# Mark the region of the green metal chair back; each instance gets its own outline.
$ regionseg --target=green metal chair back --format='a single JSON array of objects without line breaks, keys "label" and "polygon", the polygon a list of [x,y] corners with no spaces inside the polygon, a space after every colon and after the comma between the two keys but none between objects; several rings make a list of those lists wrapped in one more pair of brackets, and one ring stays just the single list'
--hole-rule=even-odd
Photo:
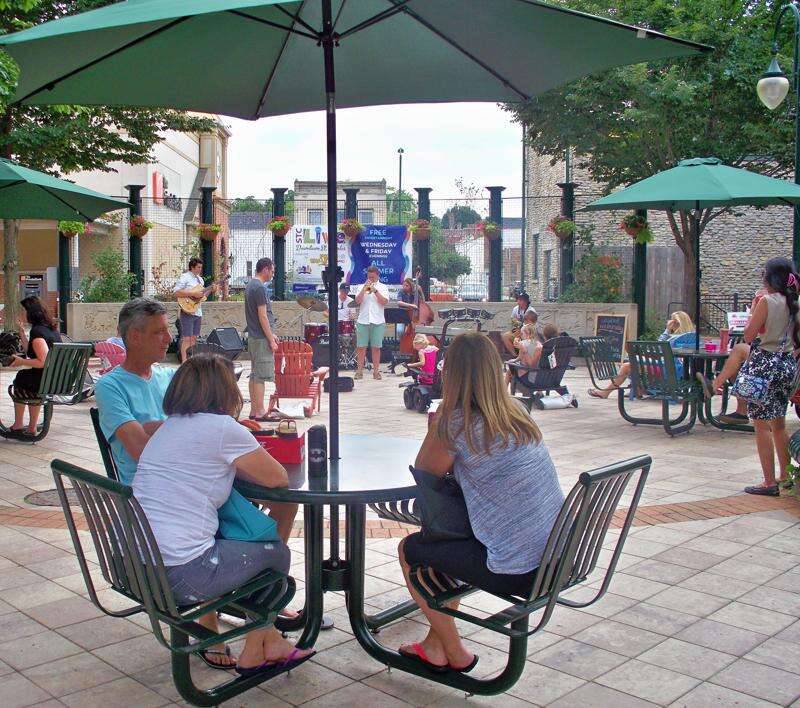
[{"label": "green metal chair back", "polygon": [[613,380],[618,374],[618,363],[615,359],[610,342],[606,338],[597,336],[579,337],[580,350],[585,358],[593,384],[597,388],[601,388],[601,382]]},{"label": "green metal chair back", "polygon": [[640,388],[645,389],[654,398],[684,399],[692,396],[694,387],[693,382],[687,379],[678,378],[673,350],[668,342],[648,341],[628,341],[627,346],[632,373],[632,378]]},{"label": "green metal chair back", "polygon": [[550,597],[550,605],[555,605],[559,593],[563,590],[584,581],[595,569],[615,513],[632,478],[638,474],[638,479],[617,546],[619,553],[615,554],[608,569],[608,575],[613,572],[642,494],[651,463],[650,457],[639,457],[580,474],[578,481],[566,498],[551,531],[529,599],[530,602]]},{"label": "green metal chair back", "polygon": [[99,414],[99,410],[95,407],[90,408],[90,415],[106,473],[109,478],[118,482],[120,481],[117,464],[114,459],[112,450],[108,441],[104,434],[100,425]]},{"label": "green metal chair back", "polygon": [[51,401],[57,397],[76,402],[82,393],[89,362],[93,351],[92,345],[88,343],[66,343],[58,342],[53,345],[48,354],[43,371],[38,396],[45,401]]},{"label": "green metal chair back", "polygon": [[68,479],[77,497],[88,527],[102,575],[113,589],[142,606],[150,617],[157,622],[161,614],[181,619],[167,578],[163,561],[146,516],[135,498],[131,487],[56,459],[52,465],[57,490],[82,569],[85,563],[74,517],[67,498],[64,480]]}]

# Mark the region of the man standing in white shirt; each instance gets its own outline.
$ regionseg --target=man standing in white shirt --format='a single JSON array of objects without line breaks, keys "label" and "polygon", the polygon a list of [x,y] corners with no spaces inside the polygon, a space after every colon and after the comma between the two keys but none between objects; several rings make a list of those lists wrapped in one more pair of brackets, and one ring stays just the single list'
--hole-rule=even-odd
[{"label": "man standing in white shirt", "polygon": [[[181,309],[179,314],[180,336],[180,362],[186,361],[187,350],[195,344],[200,333],[202,321],[202,307],[198,307],[194,314],[189,314]],[[192,257],[189,261],[187,271],[181,274],[174,287],[175,297],[196,297],[198,285],[203,290],[204,281],[201,275],[203,262],[200,258]],[[211,289],[216,291],[216,285]]]},{"label": "man standing in white shirt", "polygon": [[367,270],[367,278],[365,284],[356,296],[355,300],[360,308],[356,326],[357,364],[356,379],[362,379],[367,346],[371,348],[372,352],[373,374],[374,379],[381,379],[379,368],[385,325],[384,309],[389,300],[389,292],[385,285],[379,282],[380,273],[376,266],[370,266]]}]

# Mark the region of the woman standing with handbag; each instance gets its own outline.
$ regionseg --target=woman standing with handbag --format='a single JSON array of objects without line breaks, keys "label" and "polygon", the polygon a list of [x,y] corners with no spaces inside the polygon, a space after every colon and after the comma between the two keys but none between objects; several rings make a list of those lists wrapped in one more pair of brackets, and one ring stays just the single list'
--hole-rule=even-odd
[{"label": "woman standing with handbag", "polygon": [[[748,399],[748,415],[755,428],[757,449],[764,477],[763,484],[746,487],[744,491],[749,494],[779,496],[779,484],[784,482],[785,469],[789,462],[788,437],[785,427],[785,417],[792,384],[797,365],[792,351],[800,348],[798,332],[798,293],[800,281],[791,261],[785,258],[773,258],[766,262],[763,276],[766,293],[755,306],[744,332],[744,341],[751,344],[750,355],[741,370],[733,391],[734,395],[746,388],[753,388],[751,395],[742,396]],[[782,476],[776,482],[775,465],[776,452]],[[760,342],[754,343],[761,331]]]},{"label": "woman standing with handbag", "polygon": [[[490,592],[523,596],[529,595],[547,540],[564,499],[552,461],[540,431],[525,408],[508,393],[503,380],[502,362],[496,348],[485,335],[477,332],[458,335],[448,349],[443,373],[443,399],[415,462],[415,475],[447,479],[451,471],[463,494],[462,513],[465,504],[467,516],[459,532],[435,527],[444,525],[446,515],[456,516],[455,500],[442,499],[446,510],[424,509],[425,495],[420,495],[422,530],[405,538],[399,546],[400,563],[412,596],[431,625],[425,640],[400,647],[401,654],[421,661],[435,671],[471,671],[478,659],[465,647],[453,618],[429,608],[416,592],[409,579],[410,568],[416,565],[426,566]],[[471,533],[462,531],[471,525]]]}]

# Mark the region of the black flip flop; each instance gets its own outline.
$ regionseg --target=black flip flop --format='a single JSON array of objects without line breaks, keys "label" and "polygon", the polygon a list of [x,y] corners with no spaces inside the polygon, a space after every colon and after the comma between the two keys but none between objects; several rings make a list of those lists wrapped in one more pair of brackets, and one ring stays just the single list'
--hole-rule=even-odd
[{"label": "black flip flop", "polygon": [[231,658],[231,654],[230,647],[226,646],[224,651],[210,650],[206,650],[197,652],[197,656],[208,666],[213,669],[229,671],[236,669],[236,664],[225,665],[213,662],[208,656],[213,656],[226,657]]}]

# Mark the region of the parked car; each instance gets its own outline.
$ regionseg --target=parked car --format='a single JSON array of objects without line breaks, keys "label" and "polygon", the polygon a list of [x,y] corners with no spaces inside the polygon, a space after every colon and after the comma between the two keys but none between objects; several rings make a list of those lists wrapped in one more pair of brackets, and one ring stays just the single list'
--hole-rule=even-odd
[{"label": "parked car", "polygon": [[461,300],[466,301],[477,301],[484,302],[488,301],[488,290],[485,285],[477,284],[463,284],[459,291]]},{"label": "parked car", "polygon": [[436,284],[432,284],[430,288],[430,300],[436,302],[445,302],[460,301],[461,299],[458,294],[458,289],[454,286],[441,283]]}]

